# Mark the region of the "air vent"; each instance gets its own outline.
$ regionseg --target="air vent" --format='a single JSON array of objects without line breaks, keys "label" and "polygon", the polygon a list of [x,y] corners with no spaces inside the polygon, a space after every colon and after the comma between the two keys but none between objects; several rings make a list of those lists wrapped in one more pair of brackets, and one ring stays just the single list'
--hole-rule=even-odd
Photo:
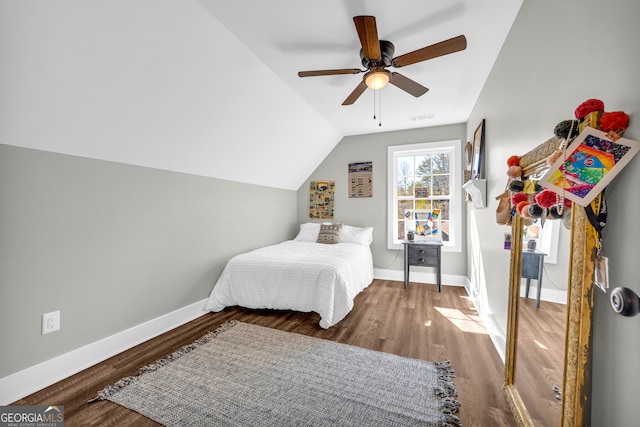
[{"label": "air vent", "polygon": [[432,114],[426,114],[420,115],[410,116],[410,121],[419,121],[424,120],[431,119],[435,118],[436,114],[434,113],[430,113]]}]

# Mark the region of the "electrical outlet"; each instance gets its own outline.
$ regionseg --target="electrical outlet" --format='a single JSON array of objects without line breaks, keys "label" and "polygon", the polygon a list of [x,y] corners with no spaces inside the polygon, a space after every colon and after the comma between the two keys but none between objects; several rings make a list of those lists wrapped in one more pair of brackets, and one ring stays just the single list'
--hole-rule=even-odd
[{"label": "electrical outlet", "polygon": [[52,332],[58,331],[60,328],[60,311],[57,311],[48,313],[42,315],[42,335],[48,334]]}]

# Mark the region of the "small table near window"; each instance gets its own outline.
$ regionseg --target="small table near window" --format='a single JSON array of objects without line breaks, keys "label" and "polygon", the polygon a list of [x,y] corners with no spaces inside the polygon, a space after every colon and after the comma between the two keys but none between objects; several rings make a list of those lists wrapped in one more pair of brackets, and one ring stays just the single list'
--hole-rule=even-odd
[{"label": "small table near window", "polygon": [[409,280],[409,268],[411,265],[416,266],[436,267],[437,283],[439,292],[441,292],[441,248],[444,244],[440,241],[416,241],[410,242],[406,240],[403,241],[404,251],[404,287],[406,290]]},{"label": "small table near window", "polygon": [[546,254],[537,250],[522,250],[522,266],[521,277],[526,279],[525,297],[528,299],[531,279],[537,279],[537,303],[536,307],[540,308],[541,286],[543,271],[544,256],[546,256]]}]

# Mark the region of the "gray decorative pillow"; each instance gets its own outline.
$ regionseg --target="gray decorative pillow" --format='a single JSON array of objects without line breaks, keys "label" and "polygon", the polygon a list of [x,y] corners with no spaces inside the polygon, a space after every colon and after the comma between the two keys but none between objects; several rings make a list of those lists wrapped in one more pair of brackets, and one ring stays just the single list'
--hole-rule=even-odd
[{"label": "gray decorative pillow", "polygon": [[340,235],[342,228],[342,224],[321,224],[317,239],[317,243],[331,244],[335,244],[339,243],[340,239]]}]

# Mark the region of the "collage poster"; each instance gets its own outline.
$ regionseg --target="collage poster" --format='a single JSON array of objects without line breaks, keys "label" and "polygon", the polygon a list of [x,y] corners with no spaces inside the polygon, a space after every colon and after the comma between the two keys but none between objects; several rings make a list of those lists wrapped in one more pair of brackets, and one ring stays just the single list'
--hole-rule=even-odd
[{"label": "collage poster", "polygon": [[349,198],[353,198],[372,197],[372,162],[361,162],[357,163],[349,163],[348,176],[350,187]]},{"label": "collage poster", "polygon": [[623,138],[611,138],[609,134],[587,126],[566,149],[566,158],[560,158],[538,182],[542,186],[551,190],[582,206],[587,206],[611,181],[639,150],[640,146],[638,142]]},{"label": "collage poster", "polygon": [[314,219],[334,219],[334,199],[335,181],[310,181],[309,202],[309,218]]}]

